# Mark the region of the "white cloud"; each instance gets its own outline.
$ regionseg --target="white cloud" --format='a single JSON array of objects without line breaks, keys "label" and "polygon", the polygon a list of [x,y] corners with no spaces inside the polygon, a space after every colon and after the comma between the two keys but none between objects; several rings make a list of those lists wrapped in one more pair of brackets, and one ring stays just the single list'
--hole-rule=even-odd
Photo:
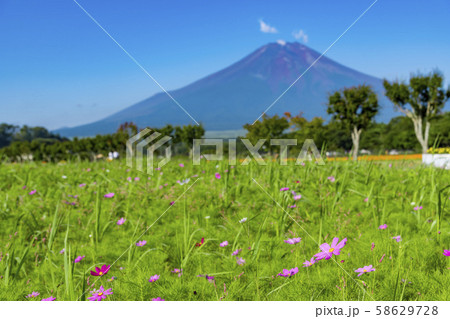
[{"label": "white cloud", "polygon": [[262,20],[259,20],[260,26],[260,31],[264,33],[276,33],[279,31],[276,28],[271,26],[267,24]]},{"label": "white cloud", "polygon": [[304,31],[300,29],[301,30],[295,31],[291,34],[293,35],[295,39],[300,40],[305,43],[309,42],[308,41],[308,36]]},{"label": "white cloud", "polygon": [[286,41],[279,39],[281,40],[277,40],[277,43],[282,46],[284,46],[286,43]]}]

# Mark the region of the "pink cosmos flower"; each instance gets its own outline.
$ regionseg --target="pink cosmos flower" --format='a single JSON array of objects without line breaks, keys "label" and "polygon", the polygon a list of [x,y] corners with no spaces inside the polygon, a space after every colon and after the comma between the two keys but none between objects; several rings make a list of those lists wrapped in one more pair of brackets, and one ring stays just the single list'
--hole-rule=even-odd
[{"label": "pink cosmos flower", "polygon": [[221,175],[219,173],[215,173],[215,178],[217,179],[221,179]]},{"label": "pink cosmos flower", "polygon": [[446,256],[450,256],[450,250],[444,250],[443,255]]},{"label": "pink cosmos flower", "polygon": [[229,246],[227,245],[229,244],[228,241],[223,241],[225,242],[219,243],[221,244],[218,246],[223,247]]},{"label": "pink cosmos flower", "polygon": [[38,296],[39,295],[41,294],[39,292],[35,292],[33,291],[32,293],[27,295],[26,298],[33,298]]},{"label": "pink cosmos flower", "polygon": [[382,224],[384,225],[381,225],[380,224],[379,229],[383,229],[382,230],[387,228],[389,226],[386,224]]},{"label": "pink cosmos flower", "polygon": [[81,188],[86,186],[86,184],[84,183],[77,185]]},{"label": "pink cosmos flower", "polygon": [[385,256],[385,255],[384,253],[379,261],[380,264],[383,260]]},{"label": "pink cosmos flower", "polygon": [[41,300],[42,301],[53,301],[57,299],[52,296],[49,297]]},{"label": "pink cosmos flower", "polygon": [[284,240],[285,243],[292,245],[299,243],[300,243],[301,239],[300,237],[296,238],[295,238]]},{"label": "pink cosmos flower", "polygon": [[289,189],[289,187],[284,187],[279,190],[281,191],[288,191]]},{"label": "pink cosmos flower", "polygon": [[101,301],[105,299],[108,295],[112,295],[113,293],[111,288],[105,290],[103,286],[99,286],[101,287],[97,290],[93,289],[95,290],[91,291],[92,296],[88,297],[87,299],[91,301]]},{"label": "pink cosmos flower", "polygon": [[140,181],[140,178],[139,177],[135,177],[134,180],[135,181]]},{"label": "pink cosmos flower", "polygon": [[184,167],[184,165],[185,164],[181,163],[180,162],[179,167]]},{"label": "pink cosmos flower", "polygon": [[182,276],[182,271],[184,270],[176,268],[171,272],[173,273],[177,273],[179,278],[180,277]]},{"label": "pink cosmos flower", "polygon": [[232,252],[232,256],[234,256],[238,254],[238,253],[242,251],[242,249],[238,249]]},{"label": "pink cosmos flower", "polygon": [[171,201],[173,202],[170,202],[170,206],[173,206],[175,203],[175,201]]},{"label": "pink cosmos flower", "polygon": [[310,261],[306,260],[305,261],[303,264],[304,266],[302,267],[309,267],[313,265],[316,261],[315,260],[313,256]]},{"label": "pink cosmos flower", "polygon": [[123,217],[121,218],[117,221],[117,225],[123,225],[125,223],[126,219],[124,219]]},{"label": "pink cosmos flower", "polygon": [[335,177],[333,176],[329,176],[327,179],[331,182],[333,182],[331,183],[335,182]]},{"label": "pink cosmos flower", "polygon": [[297,207],[296,206],[295,204],[293,205],[287,206],[292,209]]},{"label": "pink cosmos flower", "polygon": [[354,272],[359,272],[358,277],[364,274],[365,273],[372,272],[376,270],[372,265],[368,265],[370,266],[364,266],[363,268],[359,268]]},{"label": "pink cosmos flower", "polygon": [[22,189],[26,189],[27,186],[25,184],[22,188]]},{"label": "pink cosmos flower", "polygon": [[136,244],[136,246],[140,247],[144,247],[142,246],[146,245],[147,242],[144,240],[142,241],[138,241]]},{"label": "pink cosmos flower", "polygon": [[300,194],[296,194],[298,195],[294,195],[293,199],[296,200],[296,201],[301,199],[302,197],[302,195]]},{"label": "pink cosmos flower", "polygon": [[315,260],[318,261],[325,258],[326,260],[330,259],[333,255],[339,255],[340,253],[340,249],[341,249],[346,245],[347,239],[348,238],[344,238],[341,242],[339,242],[339,238],[335,237],[332,242],[331,246],[327,243],[320,245],[321,252],[313,256],[317,259]]},{"label": "pink cosmos flower", "polygon": [[155,275],[150,277],[149,282],[156,282],[160,277],[159,275],[155,274]]},{"label": "pink cosmos flower", "polygon": [[247,221],[247,217],[242,218],[239,222],[239,223],[243,223]]},{"label": "pink cosmos flower", "polygon": [[162,297],[156,297],[158,298],[153,298],[152,301],[165,301],[165,299],[160,298]]},{"label": "pink cosmos flower", "polygon": [[402,240],[401,236],[400,235],[392,237],[393,240],[394,238],[397,242],[401,242]]},{"label": "pink cosmos flower", "polygon": [[237,263],[238,265],[242,265],[245,264],[245,259],[244,259],[241,257],[236,257]]},{"label": "pink cosmos flower", "polygon": [[375,243],[372,242],[371,247],[372,252],[375,247]]},{"label": "pink cosmos flower", "polygon": [[416,211],[424,209],[423,208],[423,206],[418,206],[414,207],[415,212]]},{"label": "pink cosmos flower", "polygon": [[91,275],[94,276],[103,276],[107,274],[110,269],[110,265],[102,265],[101,268],[97,267],[96,267],[95,271],[90,271]]},{"label": "pink cosmos flower", "polygon": [[113,193],[108,193],[103,196],[106,198],[110,198],[114,197],[115,194]]},{"label": "pink cosmos flower", "polygon": [[64,248],[58,253],[63,254],[64,254],[65,250],[65,248]]},{"label": "pink cosmos flower", "polygon": [[367,196],[364,200],[364,202],[368,202],[369,200],[369,198]]},{"label": "pink cosmos flower", "polygon": [[74,263],[78,263],[82,261],[85,257],[86,256],[79,256],[75,258]]},{"label": "pink cosmos flower", "polygon": [[294,267],[296,268],[289,269],[291,270],[285,269],[284,268],[282,272],[278,274],[278,276],[287,277],[289,277],[295,275],[297,272],[298,274],[298,267]]},{"label": "pink cosmos flower", "polygon": [[29,192],[29,195],[33,195],[38,191],[35,190],[31,190],[33,191]]}]

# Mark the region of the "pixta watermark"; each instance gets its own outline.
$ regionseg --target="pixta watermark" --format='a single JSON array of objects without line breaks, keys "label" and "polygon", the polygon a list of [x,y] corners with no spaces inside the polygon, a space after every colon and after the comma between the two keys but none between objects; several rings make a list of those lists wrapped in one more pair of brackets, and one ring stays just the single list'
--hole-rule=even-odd
[{"label": "pixta watermark", "polygon": [[[132,167],[135,160],[137,170],[152,175],[155,168],[161,168],[170,161],[172,155],[170,142],[172,138],[168,136],[161,136],[161,133],[153,132],[149,129],[145,129],[140,132],[129,139],[126,144],[126,162],[128,167]],[[194,139],[192,145],[192,155],[193,165],[200,165],[202,158],[211,161],[221,161],[225,159],[224,150],[224,143],[227,142],[228,146],[227,156],[230,165],[237,165],[238,161],[237,156],[237,139],[204,139]],[[241,165],[247,165],[254,159],[258,165],[268,165],[261,154],[263,154],[261,150],[268,140],[260,139],[253,145],[249,139],[240,139],[249,155],[239,161]],[[300,165],[307,161],[314,161],[319,165],[324,165],[325,163],[320,153],[312,139],[306,139],[303,144],[299,154],[296,158],[295,165]],[[297,145],[297,139],[269,139],[270,146],[279,146],[279,154],[278,158],[281,165],[287,165],[288,159],[288,147]],[[164,154],[159,162],[155,166],[154,159],[156,150],[164,146],[165,147]],[[201,148],[207,146],[215,146],[215,154],[201,154]],[[144,168],[144,155],[146,155],[146,165]]]}]

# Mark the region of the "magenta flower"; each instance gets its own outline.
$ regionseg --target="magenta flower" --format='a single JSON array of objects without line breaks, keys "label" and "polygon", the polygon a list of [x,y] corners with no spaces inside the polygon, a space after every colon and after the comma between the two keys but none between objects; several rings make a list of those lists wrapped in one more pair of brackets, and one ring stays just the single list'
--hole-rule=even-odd
[{"label": "magenta flower", "polygon": [[281,191],[288,191],[289,189],[289,187],[284,187],[279,190]]},{"label": "magenta flower", "polygon": [[305,261],[303,264],[304,266],[302,267],[309,267],[313,265],[316,261],[315,260],[313,256],[310,261],[306,260]]},{"label": "magenta flower", "polygon": [[102,276],[107,274],[110,269],[110,265],[102,265],[101,268],[97,267],[96,268],[94,273],[94,271],[90,271],[91,275],[94,276]]},{"label": "magenta flower", "polygon": [[367,196],[364,200],[364,202],[368,202],[369,200],[369,198]]},{"label": "magenta flower", "polygon": [[296,238],[295,238],[284,240],[285,243],[292,245],[299,243],[300,243],[301,239],[300,237]]},{"label": "magenta flower", "polygon": [[185,166],[183,165],[185,164],[181,163],[180,162],[179,167],[183,167],[182,168]]},{"label": "magenta flower", "polygon": [[287,277],[289,277],[295,275],[297,272],[298,274],[298,267],[294,267],[296,268],[289,269],[291,270],[285,269],[284,268],[282,272],[278,274],[278,276]]},{"label": "magenta flower", "polygon": [[215,178],[217,179],[221,179],[221,175],[219,173],[215,173]]},{"label": "magenta flower", "polygon": [[155,274],[155,275],[150,277],[149,282],[156,282],[160,277],[159,275]]},{"label": "magenta flower", "polygon": [[113,193],[108,193],[103,196],[106,198],[110,198],[114,197],[115,194]]},{"label": "magenta flower", "polygon": [[246,222],[247,221],[247,217],[242,218],[239,222],[240,224],[241,222],[241,224]]},{"label": "magenta flower", "polygon": [[302,197],[302,195],[300,194],[296,194],[296,192],[294,191],[292,191],[293,199],[296,200],[296,201],[301,199]]},{"label": "magenta flower", "polygon": [[64,254],[65,250],[65,248],[64,248],[58,253],[63,254]]},{"label": "magenta flower", "polygon": [[173,273],[177,273],[179,278],[180,277],[182,276],[182,271],[184,270],[176,268],[171,272]]},{"label": "magenta flower", "polygon": [[105,299],[108,295],[112,295],[113,293],[111,288],[105,290],[103,286],[99,286],[101,287],[97,290],[93,289],[95,290],[91,291],[92,296],[88,297],[87,299],[91,301],[101,301]]},{"label": "magenta flower", "polygon": [[117,221],[117,225],[123,225],[125,223],[126,219],[124,219],[123,217],[121,218]]},{"label": "magenta flower", "polygon": [[34,190],[31,190],[33,191],[29,192],[29,195],[32,195],[36,193],[38,191]]},{"label": "magenta flower", "polygon": [[354,272],[359,272],[358,277],[364,274],[365,273],[372,272],[376,270],[372,265],[368,265],[370,266],[364,266],[363,268],[359,268]]},{"label": "magenta flower", "polygon": [[141,247],[145,245],[146,245],[147,242],[144,240],[142,241],[138,241],[136,244],[136,246]]},{"label": "magenta flower", "polygon": [[238,254],[238,253],[242,251],[242,249],[238,249],[232,252],[232,256],[234,256]]},{"label": "magenta flower", "polygon": [[297,207],[295,206],[297,205],[293,204],[295,205],[287,206],[292,209]]},{"label": "magenta flower", "polygon": [[223,241],[225,242],[219,243],[221,244],[218,246],[223,247],[229,246],[227,245],[229,244],[228,241]]},{"label": "magenta flower", "polygon": [[238,265],[242,265],[245,264],[245,259],[244,259],[241,257],[236,257],[237,263]]},{"label": "magenta flower", "polygon": [[402,240],[401,236],[400,235],[392,237],[393,240],[394,238],[397,242],[401,242]]},{"label": "magenta flower", "polygon": [[346,245],[347,239],[348,238],[344,238],[341,242],[339,242],[339,238],[335,237],[332,242],[331,246],[327,243],[320,245],[321,252],[313,256],[317,259],[315,260],[318,261],[325,258],[326,260],[330,259],[333,255],[339,255],[340,253],[340,249],[341,249]]},{"label": "magenta flower", "polygon": [[414,207],[415,212],[416,211],[421,210],[424,208],[421,206],[418,206]]},{"label": "magenta flower", "polygon": [[80,183],[82,184],[79,184],[80,189],[81,188],[86,186],[86,184],[84,183]]},{"label": "magenta flower", "polygon": [[162,297],[156,297],[158,298],[153,298],[152,301],[165,301],[165,299],[160,298]]},{"label": "magenta flower", "polygon": [[82,261],[85,257],[86,256],[79,256],[75,258],[74,263],[78,263]]},{"label": "magenta flower", "polygon": [[209,282],[213,282],[215,281],[215,277],[213,276],[203,275],[201,274],[196,277],[205,277]]},{"label": "magenta flower", "polygon": [[450,256],[450,250],[444,250],[443,255],[446,256]]},{"label": "magenta flower", "polygon": [[35,292],[33,291],[32,293],[27,295],[26,298],[33,298],[38,296],[39,295],[41,294],[39,292]]},{"label": "magenta flower", "polygon": [[384,253],[379,261],[380,264],[383,260],[385,256],[385,255]]},{"label": "magenta flower", "polygon": [[170,206],[173,206],[175,203],[175,201],[171,201],[173,202],[170,202]]},{"label": "magenta flower", "polygon": [[333,176],[329,176],[327,179],[331,182],[333,182],[331,183],[335,182],[335,177]]},{"label": "magenta flower", "polygon": [[41,300],[42,301],[53,301],[57,299],[52,296],[49,297]]},{"label": "magenta flower", "polygon": [[382,224],[384,225],[381,225],[380,224],[379,229],[383,229],[382,230],[387,228],[389,226],[386,224]]}]

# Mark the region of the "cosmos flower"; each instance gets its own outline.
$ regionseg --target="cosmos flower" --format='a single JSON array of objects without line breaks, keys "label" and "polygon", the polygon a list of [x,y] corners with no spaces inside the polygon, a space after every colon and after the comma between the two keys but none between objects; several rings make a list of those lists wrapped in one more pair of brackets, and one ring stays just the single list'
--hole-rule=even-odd
[{"label": "cosmos flower", "polygon": [[326,260],[330,259],[333,255],[339,255],[340,253],[340,249],[341,249],[346,245],[347,239],[348,238],[344,238],[341,242],[339,242],[339,238],[335,237],[332,242],[331,246],[327,243],[320,245],[321,252],[313,256],[316,257],[316,261],[320,260],[325,258]]},{"label": "cosmos flower", "polygon": [[201,274],[196,277],[204,277],[210,282],[214,282],[215,278],[214,276],[203,275]]},{"label": "cosmos flower", "polygon": [[102,265],[101,268],[97,267],[96,267],[95,271],[90,271],[91,275],[94,276],[102,276],[107,274],[110,269],[110,265]]},{"label": "cosmos flower", "polygon": [[117,277],[113,276],[111,278],[106,281],[111,282],[117,279]]},{"label": "cosmos flower", "polygon": [[53,301],[57,299],[52,296],[49,297],[41,300],[42,301]]},{"label": "cosmos flower", "polygon": [[85,257],[86,256],[79,256],[75,258],[74,263],[78,263],[82,261]]},{"label": "cosmos flower", "polygon": [[215,173],[215,178],[217,179],[221,179],[221,175],[219,173]]},{"label": "cosmos flower", "polygon": [[181,269],[176,268],[171,272],[173,273],[177,273],[179,278],[180,276],[181,278],[183,270]]},{"label": "cosmos flower", "polygon": [[309,267],[313,265],[316,261],[315,260],[313,256],[310,261],[306,260],[305,261],[303,264],[304,266],[302,267]]},{"label": "cosmos flower", "polygon": [[91,301],[101,301],[105,299],[108,295],[112,295],[113,293],[111,288],[105,290],[103,286],[99,286],[101,287],[97,290],[93,289],[95,290],[91,291],[92,296],[88,297],[87,299]]},{"label": "cosmos flower", "polygon": [[188,178],[186,179],[181,181],[177,181],[178,184],[183,185],[189,183],[190,179]]},{"label": "cosmos flower", "polygon": [[221,244],[218,246],[223,247],[229,246],[227,245],[229,244],[228,241],[223,241],[225,242],[219,243]]},{"label": "cosmos flower", "polygon": [[418,206],[414,207],[415,212],[416,211],[424,209],[423,208],[423,206]]},{"label": "cosmos flower", "polygon": [[364,273],[371,272],[375,271],[376,269],[371,265],[367,266],[362,267],[364,268],[359,268],[354,272],[359,272],[358,277],[364,274]]},{"label": "cosmos flower", "polygon": [[33,195],[38,191],[35,190],[31,190],[33,191],[29,192],[29,195]]},{"label": "cosmos flower", "polygon": [[63,254],[64,254],[65,250],[65,248],[64,248],[58,253]]},{"label": "cosmos flower", "polygon": [[367,196],[364,200],[364,202],[368,202],[369,200],[369,198]]},{"label": "cosmos flower", "polygon": [[288,191],[289,189],[289,187],[284,187],[279,190],[281,191]]},{"label": "cosmos flower", "polygon": [[247,221],[247,217],[242,218],[239,222],[239,223],[243,223]]},{"label": "cosmos flower", "polygon": [[278,276],[287,277],[289,277],[295,275],[297,272],[298,274],[298,267],[294,267],[296,268],[289,269],[291,270],[285,269],[284,268],[282,272],[278,274]]},{"label": "cosmos flower", "polygon": [[299,243],[300,243],[301,239],[300,237],[296,238],[295,238],[284,240],[285,243],[292,245]]},{"label": "cosmos flower", "polygon": [[232,252],[232,256],[236,256],[234,255],[240,254],[238,253],[242,251],[242,249],[238,249]]},{"label": "cosmos flower", "polygon": [[402,239],[400,235],[397,236],[392,237],[392,239],[394,239],[398,242],[402,241]]},{"label": "cosmos flower", "polygon": [[185,166],[183,165],[185,164],[181,163],[180,162],[179,167],[183,167],[182,168]]},{"label": "cosmos flower", "polygon": [[173,202],[170,202],[170,206],[173,206],[175,203],[175,201],[171,201]]},{"label": "cosmos flower", "polygon": [[333,182],[331,183],[335,182],[335,177],[333,176],[329,176],[327,179],[331,182]]},{"label": "cosmos flower", "polygon": [[139,177],[135,177],[134,180],[135,181],[140,181],[140,178]]},{"label": "cosmos flower", "polygon": [[137,245],[135,246],[142,247],[148,243],[144,240],[142,241],[139,241],[135,244]]},{"label": "cosmos flower", "polygon": [[123,225],[125,223],[126,219],[124,219],[123,217],[121,218],[117,221],[117,225]]},{"label": "cosmos flower", "polygon": [[245,264],[245,260],[241,257],[236,257],[236,260],[238,265],[242,265]]},{"label": "cosmos flower", "polygon": [[27,295],[26,298],[33,298],[38,296],[39,295],[41,294],[39,292],[35,292],[33,291],[32,293]]},{"label": "cosmos flower", "polygon": [[80,188],[84,187],[87,185],[84,183],[82,183],[78,185]]},{"label": "cosmos flower", "polygon": [[108,193],[103,196],[106,198],[110,198],[114,197],[115,194],[113,193]]},{"label": "cosmos flower", "polygon": [[295,206],[297,205],[293,204],[295,205],[287,206],[292,209],[297,207]]},{"label": "cosmos flower", "polygon": [[384,253],[379,261],[380,264],[383,260],[385,256],[385,255]]},{"label": "cosmos flower", "polygon": [[204,237],[203,239],[202,237],[200,242],[195,244],[196,247],[199,247],[203,245],[204,243]]},{"label": "cosmos flower", "polygon": [[386,224],[382,224],[384,225],[381,225],[380,224],[379,229],[383,229],[382,230],[387,228],[389,226]]},{"label": "cosmos flower", "polygon": [[298,194],[294,191],[292,191],[293,199],[296,201],[301,199],[302,197],[302,195],[300,194]]},{"label": "cosmos flower", "polygon": [[444,250],[443,255],[446,256],[450,256],[450,250]]},{"label": "cosmos flower", "polygon": [[152,282],[156,282],[160,277],[161,276],[156,274],[152,276],[151,276],[149,280],[147,281]]},{"label": "cosmos flower", "polygon": [[165,299],[160,298],[162,297],[156,297],[158,298],[153,298],[152,301],[165,301]]}]

